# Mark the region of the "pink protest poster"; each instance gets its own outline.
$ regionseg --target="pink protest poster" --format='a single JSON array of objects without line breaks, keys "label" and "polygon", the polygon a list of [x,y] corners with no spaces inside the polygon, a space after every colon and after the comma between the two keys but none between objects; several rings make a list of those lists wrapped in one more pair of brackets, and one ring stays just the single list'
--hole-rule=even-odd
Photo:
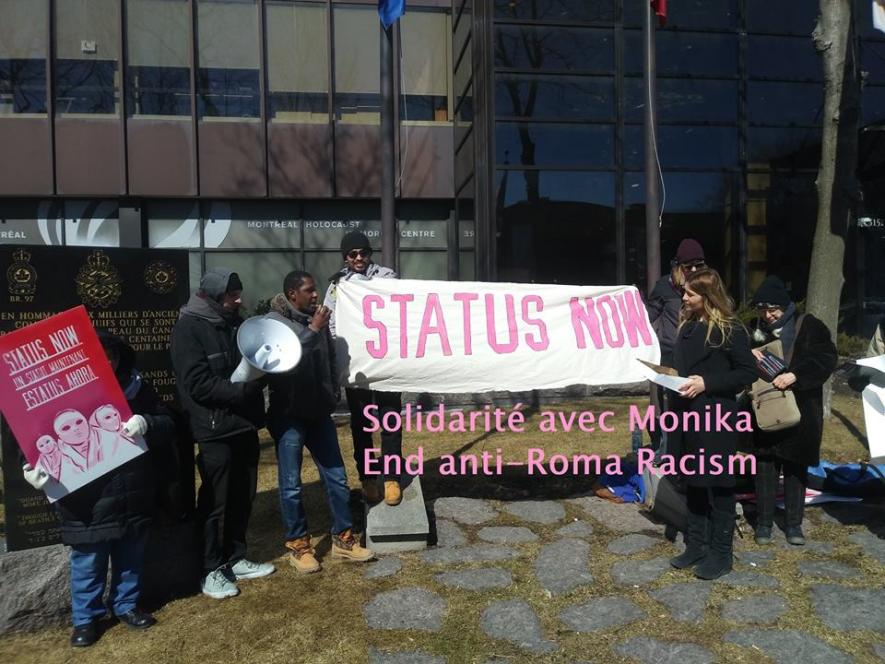
[{"label": "pink protest poster", "polygon": [[84,307],[79,306],[0,337],[0,407],[30,466],[44,470],[51,478],[43,488],[49,500],[53,502],[143,453],[147,449],[141,437],[129,438],[122,429],[131,412]]}]

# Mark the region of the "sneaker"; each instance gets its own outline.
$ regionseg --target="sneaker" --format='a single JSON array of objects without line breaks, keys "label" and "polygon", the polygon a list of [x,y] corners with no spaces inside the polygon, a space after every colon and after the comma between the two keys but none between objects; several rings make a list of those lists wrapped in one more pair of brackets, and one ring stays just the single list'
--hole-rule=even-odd
[{"label": "sneaker", "polygon": [[333,559],[341,559],[354,562],[366,562],[372,560],[375,556],[373,551],[360,545],[358,540],[354,537],[351,530],[347,529],[337,535],[333,535],[331,555]]},{"label": "sneaker", "polygon": [[271,574],[275,571],[274,565],[267,563],[258,563],[250,561],[244,558],[236,562],[230,569],[236,580],[243,580],[259,578],[267,576]]},{"label": "sneaker", "polygon": [[321,566],[315,555],[309,536],[303,537],[285,542],[285,546],[291,551],[288,557],[289,563],[299,574],[307,574],[321,571]]},{"label": "sneaker", "polygon": [[799,546],[805,545],[806,541],[803,533],[801,527],[795,526],[786,528],[785,532],[786,540],[789,544]]},{"label": "sneaker", "polygon": [[225,573],[224,568],[220,568],[208,573],[203,580],[201,588],[203,594],[215,599],[222,599],[235,596],[239,594],[239,590],[235,584]]},{"label": "sneaker", "polygon": [[394,506],[398,505],[402,499],[402,494],[399,482],[395,481],[385,481],[384,486],[384,501],[387,505]]},{"label": "sneaker", "polygon": [[771,526],[757,526],[754,538],[756,544],[761,545],[768,545],[772,543],[772,530]]}]

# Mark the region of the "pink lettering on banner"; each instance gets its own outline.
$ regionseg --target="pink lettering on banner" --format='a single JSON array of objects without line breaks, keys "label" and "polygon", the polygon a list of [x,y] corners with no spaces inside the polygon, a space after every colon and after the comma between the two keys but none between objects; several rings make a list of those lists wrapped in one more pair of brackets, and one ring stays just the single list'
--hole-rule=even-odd
[{"label": "pink lettering on banner", "polygon": [[616,298],[619,306],[628,341],[631,347],[635,348],[639,346],[639,337],[641,337],[644,345],[649,346],[653,345],[651,330],[647,318],[646,309],[638,292],[634,290],[628,290]]},{"label": "pink lettering on banner", "polygon": [[367,341],[365,345],[368,353],[375,359],[379,359],[385,357],[388,351],[387,328],[384,324],[372,318],[371,308],[373,304],[379,309],[384,309],[384,301],[382,297],[378,295],[368,295],[363,298],[363,321],[366,328],[377,330],[379,335],[379,339],[378,344],[371,340]]},{"label": "pink lettering on banner", "polygon": [[470,303],[480,297],[477,293],[457,292],[453,296],[454,300],[462,302],[463,320],[463,329],[464,355],[472,355],[472,331],[470,311]]},{"label": "pink lettering on banner", "polygon": [[584,299],[584,306],[582,306],[577,297],[570,298],[571,321],[575,334],[577,347],[584,350],[587,346],[584,331],[588,332],[596,349],[602,349],[603,345],[602,336],[600,331],[599,322],[594,306],[593,298],[588,297]]},{"label": "pink lettering on banner", "polygon": [[[449,341],[447,330],[438,294],[436,293],[429,293],[427,300],[419,334],[416,354],[416,358],[424,357],[428,335],[435,334],[439,336],[442,350],[444,356],[448,356],[453,355]],[[431,318],[435,319],[435,324],[431,324]]]},{"label": "pink lettering on banner", "polygon": [[399,304],[400,336],[400,358],[406,358],[408,354],[407,315],[407,303],[415,300],[413,294],[392,294],[390,297],[391,301]]},{"label": "pink lettering on banner", "polygon": [[532,350],[539,351],[546,350],[549,346],[549,339],[545,323],[540,318],[531,318],[529,315],[529,305],[534,304],[537,313],[541,313],[544,308],[543,300],[540,296],[534,295],[528,295],[523,298],[521,303],[522,315],[522,319],[525,323],[537,327],[539,336],[535,337],[530,334],[526,334],[524,338],[527,344]]},{"label": "pink lettering on banner", "polygon": [[486,316],[486,322],[487,338],[490,346],[495,353],[500,354],[508,354],[513,352],[516,348],[518,344],[518,334],[516,328],[515,304],[513,295],[509,294],[505,295],[505,308],[507,321],[508,335],[508,341],[505,345],[498,342],[495,327],[494,302],[494,295],[490,294],[485,294]]},{"label": "pink lettering on banner", "polygon": [[[624,336],[621,327],[621,321],[617,309],[611,296],[605,295],[598,298],[596,302],[596,307],[600,314],[602,327],[609,347],[616,348],[622,347],[624,343]],[[616,336],[613,337],[613,329]]]}]

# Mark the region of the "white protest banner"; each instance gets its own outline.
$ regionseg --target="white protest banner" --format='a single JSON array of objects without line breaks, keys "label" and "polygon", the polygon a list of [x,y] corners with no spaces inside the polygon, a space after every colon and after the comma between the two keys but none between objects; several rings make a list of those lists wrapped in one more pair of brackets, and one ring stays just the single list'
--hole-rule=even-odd
[{"label": "white protest banner", "polygon": [[658,363],[660,355],[658,340],[650,324],[640,295],[634,287],[620,286],[599,287],[500,283],[405,280],[350,280],[339,284],[335,316],[341,358],[350,385],[385,391],[404,391],[452,393],[546,389],[578,385],[622,384],[646,380],[638,359]]}]

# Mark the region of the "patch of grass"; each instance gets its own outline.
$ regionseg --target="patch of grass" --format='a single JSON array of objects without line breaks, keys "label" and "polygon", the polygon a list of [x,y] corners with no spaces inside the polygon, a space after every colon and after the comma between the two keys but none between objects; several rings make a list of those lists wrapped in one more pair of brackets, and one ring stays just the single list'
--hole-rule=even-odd
[{"label": "patch of grass", "polygon": [[[622,557],[608,552],[607,545],[621,535],[588,518],[576,505],[566,504],[567,520],[585,519],[593,523],[589,562],[595,583],[562,596],[551,596],[535,580],[533,565],[535,554],[564,522],[549,526],[531,525],[541,540],[521,547],[525,553],[516,560],[484,565],[510,569],[514,582],[510,588],[479,593],[445,588],[434,579],[438,572],[477,565],[427,566],[413,554],[402,554],[403,569],[393,577],[371,581],[363,580],[364,566],[329,561],[328,509],[314,464],[304,463],[304,496],[314,542],[326,569],[318,575],[298,576],[286,562],[276,486],[276,465],[271,440],[262,438],[259,490],[250,529],[250,556],[260,560],[274,560],[279,570],[271,577],[241,583],[242,596],[218,602],[198,595],[168,603],[156,612],[160,624],[143,634],[113,625],[93,648],[75,653],[69,648],[67,627],[0,638],[0,661],[12,663],[76,662],[102,664],[108,661],[151,664],[173,662],[274,664],[364,662],[369,647],[395,651],[420,650],[444,656],[450,664],[481,663],[496,656],[512,662],[626,661],[612,655],[612,644],[639,634],[666,640],[691,640],[716,653],[717,661],[760,662],[758,654],[723,642],[724,634],[738,626],[720,619],[720,609],[728,600],[775,591],[733,588],[716,584],[703,622],[693,626],[672,621],[666,608],[646,596],[648,590],[692,578],[689,572],[670,570],[649,587],[616,587],[608,571]],[[448,477],[438,474],[442,454],[501,454],[504,460],[524,460],[528,447],[542,447],[547,454],[626,454],[631,449],[627,412],[631,403],[645,409],[644,398],[602,398],[544,408],[556,412],[612,410],[614,433],[538,433],[539,412],[530,413],[525,433],[405,433],[406,454],[423,447],[425,460],[424,497],[469,496],[499,501],[532,498],[566,498],[589,490],[588,477],[527,476],[524,468],[505,467],[503,476]],[[863,661],[870,661],[872,645],[882,637],[868,632],[838,633],[826,627],[811,610],[808,587],[816,581],[798,576],[795,563],[812,555],[798,548],[785,551],[761,571],[780,579],[779,593],[790,602],[790,609],[775,627],[801,629]],[[449,607],[440,633],[368,630],[362,608],[380,591],[420,585],[444,596]],[[478,626],[483,609],[494,600],[523,597],[538,613],[545,637],[561,644],[559,652],[534,659],[509,643],[487,639]],[[557,618],[566,607],[609,594],[626,596],[643,608],[648,616],[635,624],[588,635],[570,633]],[[865,458],[861,406],[856,395],[834,395],[834,416],[825,423],[822,457],[840,462]],[[834,542],[839,560],[857,566],[865,575],[864,580],[841,583],[882,587],[885,568],[860,553],[845,537],[864,526],[842,526],[822,521],[813,507],[807,511],[813,540]],[[338,432],[352,487],[358,488],[348,427],[341,425]],[[663,540],[638,558],[672,555],[674,547]],[[527,525],[503,512],[497,524]],[[757,550],[749,534],[737,545],[744,550]],[[479,526],[465,528],[474,536]]]}]

